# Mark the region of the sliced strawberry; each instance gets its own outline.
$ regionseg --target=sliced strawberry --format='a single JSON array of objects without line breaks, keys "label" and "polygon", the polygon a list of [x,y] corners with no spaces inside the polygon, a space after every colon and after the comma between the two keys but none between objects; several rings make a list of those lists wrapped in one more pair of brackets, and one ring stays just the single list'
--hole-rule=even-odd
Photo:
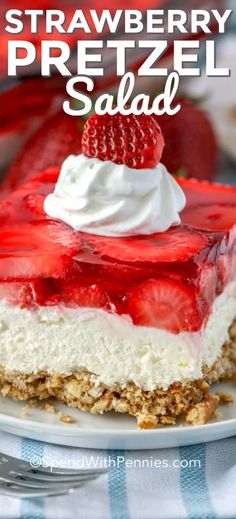
[{"label": "sliced strawberry", "polygon": [[197,311],[193,293],[185,286],[167,278],[151,279],[139,284],[128,294],[127,301],[129,311],[135,325],[141,325],[159,328],[174,333],[178,333],[182,331],[191,331],[199,329],[200,325],[200,319],[199,312]]},{"label": "sliced strawberry", "polygon": [[201,233],[183,226],[170,229],[164,233],[157,233],[147,236],[141,236],[137,238],[113,238],[86,234],[85,237],[100,255],[105,258],[109,258],[125,262],[146,262],[144,263],[186,261],[203,250],[207,246],[208,242],[207,238]]},{"label": "sliced strawberry", "polygon": [[23,202],[25,204],[26,208],[30,210],[33,214],[35,214],[39,216],[46,216],[44,209],[44,204],[45,196],[41,194],[29,194],[24,197]]},{"label": "sliced strawberry", "polygon": [[97,308],[110,309],[110,303],[109,298],[105,291],[102,288],[95,284],[90,286],[82,286],[75,283],[66,283],[62,289],[61,296],[64,303],[71,306],[75,307],[79,306],[80,307]]},{"label": "sliced strawberry", "polygon": [[200,181],[192,178],[188,179],[175,177],[176,180],[184,191],[186,196],[187,202],[186,207],[192,206],[196,206],[199,204],[205,205],[212,204],[226,204],[235,205],[236,195],[236,187],[217,183],[212,183],[205,181]]},{"label": "sliced strawberry", "polygon": [[0,206],[0,224],[18,223],[23,220],[24,222],[38,219],[47,218],[47,216],[44,210],[44,200],[47,195],[54,190],[54,187],[58,177],[59,172],[59,168],[49,168],[44,171],[34,179],[30,179],[27,183],[19,187],[12,193],[4,198]]},{"label": "sliced strawberry", "polygon": [[216,292],[218,279],[218,270],[216,266],[217,265],[207,264],[201,269],[199,288],[199,293],[202,298],[209,304],[212,304],[216,296]]},{"label": "sliced strawberry", "polygon": [[58,306],[61,302],[61,295],[57,293],[57,294],[50,295],[45,302],[45,306]]},{"label": "sliced strawberry", "polygon": [[67,226],[56,221],[44,220],[46,221],[36,221],[32,223],[22,223],[19,225],[13,225],[8,227],[4,227],[0,233],[0,278],[15,278],[19,277],[24,278],[60,277],[65,275],[72,256],[77,253],[80,246],[80,240],[78,234]]},{"label": "sliced strawberry", "polygon": [[19,282],[15,281],[0,281],[0,300],[9,303],[15,304],[22,307],[30,307],[35,304],[41,304],[47,299],[49,288],[47,281],[39,280],[35,280],[31,281],[23,281]]},{"label": "sliced strawberry", "polygon": [[5,207],[1,206],[0,207],[0,227],[4,224],[5,224],[7,220],[9,215],[8,211]]},{"label": "sliced strawberry", "polygon": [[227,283],[229,282],[230,278],[231,267],[229,254],[223,254],[225,255],[220,255],[218,259],[218,266],[219,276],[222,281],[223,286]]},{"label": "sliced strawberry", "polygon": [[204,205],[200,205],[198,204],[194,206],[189,205],[185,209],[182,214],[182,221],[187,225],[194,227],[194,228],[209,231],[226,231],[231,229],[236,223],[236,205],[222,204],[209,204]]},{"label": "sliced strawberry", "polygon": [[164,139],[160,127],[152,117],[144,114],[136,115],[132,114],[127,116],[119,113],[113,115],[105,114],[101,115],[93,114],[86,122],[82,137],[82,152],[88,157],[95,157],[103,161],[109,160],[117,164],[124,164],[129,167],[137,169],[150,168],[154,168],[160,161],[164,146]]},{"label": "sliced strawberry", "polygon": [[236,277],[236,251],[234,250],[233,250],[223,255],[220,255],[218,261],[219,276],[222,281],[223,286],[224,286],[231,281],[235,281]]},{"label": "sliced strawberry", "polygon": [[96,273],[96,278],[102,286],[112,298],[122,298],[128,287],[133,285],[135,283],[143,281],[145,279],[147,279],[153,275],[153,268],[136,268],[130,265],[127,265],[115,263],[110,263],[106,262],[105,264],[98,267],[98,265],[95,265]]},{"label": "sliced strawberry", "polygon": [[33,178],[28,180],[25,184],[23,184],[24,187],[29,190],[33,189],[39,184],[37,183],[41,184],[42,189],[47,183],[51,184],[55,184],[57,182],[60,172],[60,167],[56,166],[54,167],[49,167],[43,170]]}]

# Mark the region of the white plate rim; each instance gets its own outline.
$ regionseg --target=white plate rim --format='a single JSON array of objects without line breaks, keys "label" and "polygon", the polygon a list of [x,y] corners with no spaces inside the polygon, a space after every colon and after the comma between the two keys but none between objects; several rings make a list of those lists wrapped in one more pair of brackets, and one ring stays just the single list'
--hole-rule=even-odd
[{"label": "white plate rim", "polygon": [[[86,428],[80,429],[76,426],[76,434],[89,435],[94,435],[102,437],[106,434],[108,436],[115,436],[119,435],[132,436],[141,436],[145,435],[154,436],[166,434],[166,431],[180,434],[183,432],[189,433],[193,431],[197,432],[201,432],[204,430],[211,430],[225,428],[226,424],[235,425],[235,431],[236,429],[236,418],[231,418],[229,419],[201,425],[186,425],[182,427],[178,425],[172,426],[164,426],[159,428],[151,429],[124,430],[120,429],[115,430],[106,428],[102,429]],[[2,424],[10,425],[23,426],[23,428],[35,429],[39,426],[38,422],[28,419],[20,418],[0,413],[0,430]],[[73,426],[70,430],[68,424],[61,425],[59,424],[42,423],[40,425],[40,429],[44,429],[45,433],[49,429],[53,428],[57,434],[62,432],[63,437],[65,432],[70,434],[75,434],[75,429]]]}]

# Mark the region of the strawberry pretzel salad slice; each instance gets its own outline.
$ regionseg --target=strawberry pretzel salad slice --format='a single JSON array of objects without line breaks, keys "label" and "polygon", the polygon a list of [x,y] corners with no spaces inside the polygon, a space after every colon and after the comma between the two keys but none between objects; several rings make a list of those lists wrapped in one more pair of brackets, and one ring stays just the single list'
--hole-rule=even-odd
[{"label": "strawberry pretzel salad slice", "polygon": [[220,402],[220,396],[209,393],[210,384],[234,377],[236,372],[236,188],[193,180],[175,179],[160,161],[164,146],[162,131],[151,115],[117,115],[92,115],[86,123],[82,139],[82,154],[69,156],[60,168],[49,168],[14,191],[0,206],[0,387],[2,395],[24,400],[31,398],[46,399],[50,397],[94,414],[112,410],[135,416],[139,428],[152,428],[163,425],[173,425],[180,415],[190,424],[205,423],[213,416]]}]

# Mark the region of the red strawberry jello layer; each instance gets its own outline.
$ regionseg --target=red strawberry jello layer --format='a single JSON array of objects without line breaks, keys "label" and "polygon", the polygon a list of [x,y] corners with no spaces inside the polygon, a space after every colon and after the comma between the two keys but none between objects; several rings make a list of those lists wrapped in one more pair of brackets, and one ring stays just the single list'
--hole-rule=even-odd
[{"label": "red strawberry jello layer", "polygon": [[233,323],[236,317],[236,188],[186,180],[177,180],[186,195],[187,203],[181,215],[182,223],[163,232],[142,236],[114,238],[76,231],[61,221],[48,217],[44,209],[45,197],[53,191],[59,174],[59,168],[51,168],[21,187],[2,203],[0,210],[0,381],[2,394],[24,399],[35,397],[42,399],[52,396],[69,404],[94,413],[112,410],[136,416],[140,427],[154,427],[159,424],[173,424],[179,415],[185,415],[189,424],[206,422],[219,404],[219,397],[208,395],[209,384],[235,374],[236,340],[236,327]]}]

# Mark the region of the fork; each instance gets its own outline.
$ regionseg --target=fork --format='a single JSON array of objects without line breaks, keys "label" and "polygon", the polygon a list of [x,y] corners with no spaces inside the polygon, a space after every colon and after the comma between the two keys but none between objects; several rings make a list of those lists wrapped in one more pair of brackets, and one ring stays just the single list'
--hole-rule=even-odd
[{"label": "fork", "polygon": [[49,468],[40,466],[36,468],[32,466],[29,462],[21,460],[11,456],[0,453],[0,493],[11,497],[24,498],[44,497],[61,495],[73,492],[77,488],[83,485],[87,482],[95,479],[101,475],[107,473],[107,470],[103,468],[74,470],[74,469]]}]

